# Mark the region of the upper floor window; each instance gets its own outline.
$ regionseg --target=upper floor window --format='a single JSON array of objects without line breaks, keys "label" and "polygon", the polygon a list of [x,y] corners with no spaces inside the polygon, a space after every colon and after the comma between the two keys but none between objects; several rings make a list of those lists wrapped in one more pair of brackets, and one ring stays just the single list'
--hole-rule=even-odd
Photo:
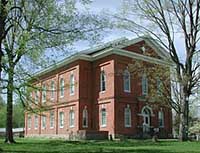
[{"label": "upper floor window", "polygon": [[124,88],[124,92],[130,92],[131,91],[130,80],[130,72],[127,70],[125,70],[123,74],[123,82],[124,86],[123,84]]},{"label": "upper floor window", "polygon": [[131,127],[131,110],[129,105],[128,104],[124,111],[124,121],[125,127]]},{"label": "upper floor window", "polygon": [[160,95],[162,94],[162,83],[160,79],[161,78],[157,78],[156,82],[157,86],[157,94]]},{"label": "upper floor window", "polygon": [[59,115],[59,120],[60,128],[63,128],[64,126],[64,112],[60,112]]},{"label": "upper floor window", "polygon": [[60,80],[60,97],[64,97],[64,79],[62,77]]},{"label": "upper floor window", "polygon": [[143,74],[142,79],[142,95],[144,95],[144,96],[148,95],[148,82],[147,75],[145,74]]},{"label": "upper floor window", "polygon": [[102,127],[106,127],[107,121],[107,114],[106,116],[107,112],[106,114],[106,110],[107,109],[103,108],[101,110],[101,125]]},{"label": "upper floor window", "polygon": [[54,99],[55,93],[55,82],[53,81],[51,81],[51,99]]},{"label": "upper floor window", "polygon": [[50,128],[53,128],[54,126],[54,111],[51,111],[50,114]]},{"label": "upper floor window", "polygon": [[82,126],[84,127],[88,127],[88,113],[87,108],[84,108],[83,110],[83,114],[82,118],[83,116],[82,121]]},{"label": "upper floor window", "polygon": [[164,115],[163,111],[159,111],[158,116],[159,127],[164,127]]},{"label": "upper floor window", "polygon": [[75,115],[74,110],[70,110],[69,115],[69,125],[70,127],[74,127],[75,119]]},{"label": "upper floor window", "polygon": [[28,122],[27,120],[28,129],[32,128],[31,127],[31,115],[28,115]]},{"label": "upper floor window", "polygon": [[105,91],[106,89],[106,76],[104,71],[101,71],[100,76],[100,91]]},{"label": "upper floor window", "polygon": [[46,85],[43,85],[42,88],[42,101],[43,103],[46,102]]},{"label": "upper floor window", "polygon": [[37,89],[35,92],[35,103],[38,104],[39,100],[39,91]]},{"label": "upper floor window", "polygon": [[42,129],[45,129],[46,127],[46,116],[42,116]]},{"label": "upper floor window", "polygon": [[75,81],[74,74],[71,74],[70,77],[70,95],[73,95],[75,91]]},{"label": "upper floor window", "polygon": [[38,129],[38,115],[35,115],[35,129]]}]

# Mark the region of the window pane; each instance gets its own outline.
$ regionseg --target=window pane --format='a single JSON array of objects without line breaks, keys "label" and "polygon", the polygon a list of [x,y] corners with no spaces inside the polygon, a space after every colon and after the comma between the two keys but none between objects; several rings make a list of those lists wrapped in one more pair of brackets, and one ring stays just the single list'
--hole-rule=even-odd
[{"label": "window pane", "polygon": [[64,80],[65,79],[61,78],[60,83],[60,96],[63,97],[64,95]]},{"label": "window pane", "polygon": [[86,108],[83,110],[83,127],[88,127],[88,112]]},{"label": "window pane", "polygon": [[53,128],[54,126],[54,112],[50,112],[50,127]]},{"label": "window pane", "polygon": [[72,73],[70,76],[70,93],[71,95],[74,94],[75,86],[75,82],[74,75]]},{"label": "window pane", "polygon": [[63,128],[64,126],[64,112],[60,112],[59,114],[60,122],[60,128]]},{"label": "window pane", "polygon": [[100,77],[100,87],[101,91],[105,91],[106,89],[106,78],[105,73],[106,72],[102,71]]},{"label": "window pane", "polygon": [[69,114],[70,119],[69,117],[70,124],[70,127],[74,127],[74,125],[75,115],[73,110],[71,110]]},{"label": "window pane", "polygon": [[101,124],[102,126],[106,126],[106,121],[107,123],[106,118],[106,109],[102,109],[101,112]]},{"label": "window pane", "polygon": [[129,92],[130,92],[130,72],[129,74],[128,70],[125,70],[123,75],[124,87],[124,91]]}]

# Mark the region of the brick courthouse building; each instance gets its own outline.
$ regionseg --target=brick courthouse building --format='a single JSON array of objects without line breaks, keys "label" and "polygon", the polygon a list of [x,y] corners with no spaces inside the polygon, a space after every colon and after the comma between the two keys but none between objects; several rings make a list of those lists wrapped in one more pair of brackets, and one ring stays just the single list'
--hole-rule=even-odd
[{"label": "brick courthouse building", "polygon": [[149,135],[152,128],[159,128],[159,133],[160,137],[167,137],[171,136],[172,128],[172,114],[171,109],[163,107],[154,108],[147,103],[145,98],[151,90],[148,80],[148,76],[144,73],[141,77],[132,75],[129,71],[128,65],[135,62],[137,60],[142,61],[148,64],[157,64],[163,66],[163,69],[169,69],[169,63],[167,63],[168,53],[162,49],[155,41],[148,37],[141,37],[133,40],[123,39],[117,40],[95,48],[77,53],[69,57],[53,66],[46,69],[35,75],[38,79],[32,83],[37,87],[41,87],[42,90],[32,92],[31,95],[34,101],[34,107],[43,106],[47,109],[40,114],[29,113],[25,112],[25,136],[38,136],[74,138],[101,138],[111,136],[114,138],[123,135],[130,137],[144,137]]}]

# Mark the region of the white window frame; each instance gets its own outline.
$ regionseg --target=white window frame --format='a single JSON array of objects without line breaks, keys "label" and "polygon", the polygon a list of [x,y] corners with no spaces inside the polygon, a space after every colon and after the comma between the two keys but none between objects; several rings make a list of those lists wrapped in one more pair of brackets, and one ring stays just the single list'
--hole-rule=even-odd
[{"label": "white window frame", "polygon": [[27,123],[28,129],[31,129],[31,118],[32,120],[31,115],[28,115]]},{"label": "white window frame", "polygon": [[88,126],[88,112],[87,108],[84,108],[82,114],[82,126],[83,128],[87,128]]},{"label": "white window frame", "polygon": [[35,115],[34,120],[34,128],[37,129],[38,129],[39,122],[38,115]]},{"label": "white window frame", "polygon": [[42,129],[46,129],[46,116],[42,116]]},{"label": "white window frame", "polygon": [[127,70],[125,70],[123,74],[123,82],[124,92],[126,92],[130,93],[131,91],[131,79],[130,72]]},{"label": "white window frame", "polygon": [[[100,74],[100,90],[101,92],[105,92],[106,90],[106,75],[104,70],[102,70]],[[104,87],[104,88],[103,89],[103,87]]]},{"label": "white window frame", "polygon": [[147,96],[148,94],[148,79],[146,74],[145,72],[142,76],[142,94],[143,96]]},{"label": "white window frame", "polygon": [[70,75],[70,95],[74,95],[75,93],[75,78],[73,73],[71,74]]},{"label": "white window frame", "polygon": [[[159,111],[158,114],[158,120],[159,126],[160,128],[164,128],[164,112],[163,111]],[[160,125],[160,123],[161,123],[161,124]]]},{"label": "white window frame", "polygon": [[72,128],[75,126],[75,114],[74,110],[70,110],[69,113],[69,127]]},{"label": "white window frame", "polygon": [[[129,105],[127,105],[124,110],[124,124],[126,128],[127,126],[127,128],[132,126],[131,113],[131,109]],[[128,121],[127,123],[127,119],[128,117]]]},{"label": "white window frame", "polygon": [[55,115],[54,111],[50,111],[50,127],[51,129],[54,128],[55,116]]},{"label": "white window frame", "polygon": [[39,91],[37,89],[35,92],[35,96],[34,100],[37,105],[39,102]]},{"label": "white window frame", "polygon": [[63,77],[62,79],[61,77],[60,82],[60,98],[63,98],[64,97],[65,83],[63,82],[65,82]]},{"label": "white window frame", "polygon": [[102,108],[101,111],[101,127],[106,127],[107,125],[107,112],[105,108]]},{"label": "white window frame", "polygon": [[55,96],[55,81],[52,80],[51,83],[51,100],[53,100]]},{"label": "white window frame", "polygon": [[64,127],[64,112],[59,112],[59,127],[62,128]]},{"label": "white window frame", "polygon": [[47,96],[46,98],[47,95],[46,94],[46,89],[47,89],[45,84],[43,84],[42,89],[42,103],[45,103],[46,101]]}]

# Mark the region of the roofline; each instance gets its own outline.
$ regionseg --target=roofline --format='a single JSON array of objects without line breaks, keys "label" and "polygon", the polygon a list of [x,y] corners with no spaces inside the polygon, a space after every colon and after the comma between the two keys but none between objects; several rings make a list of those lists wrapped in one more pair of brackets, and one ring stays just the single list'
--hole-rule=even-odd
[{"label": "roofline", "polygon": [[[107,49],[102,47],[103,50],[99,52],[97,52],[91,55],[88,55],[84,53],[86,50],[72,55],[66,58],[55,64],[54,64],[43,70],[42,70],[35,74],[33,78],[41,77],[42,76],[61,67],[69,64],[78,60],[93,61],[97,60],[106,56],[114,54],[128,57],[135,59],[142,60],[148,62],[165,66],[173,66],[173,63],[171,62],[170,61],[169,55],[167,51],[150,36],[143,36],[130,40],[124,44],[117,45],[116,47],[120,47],[118,48],[113,47]],[[164,60],[157,59],[152,57],[146,56],[136,53],[124,50],[123,48],[132,44],[135,44],[141,41],[146,41],[148,44],[149,45],[154,48],[154,49]],[[96,48],[92,50],[98,50],[96,49],[100,47],[96,47]]]}]

